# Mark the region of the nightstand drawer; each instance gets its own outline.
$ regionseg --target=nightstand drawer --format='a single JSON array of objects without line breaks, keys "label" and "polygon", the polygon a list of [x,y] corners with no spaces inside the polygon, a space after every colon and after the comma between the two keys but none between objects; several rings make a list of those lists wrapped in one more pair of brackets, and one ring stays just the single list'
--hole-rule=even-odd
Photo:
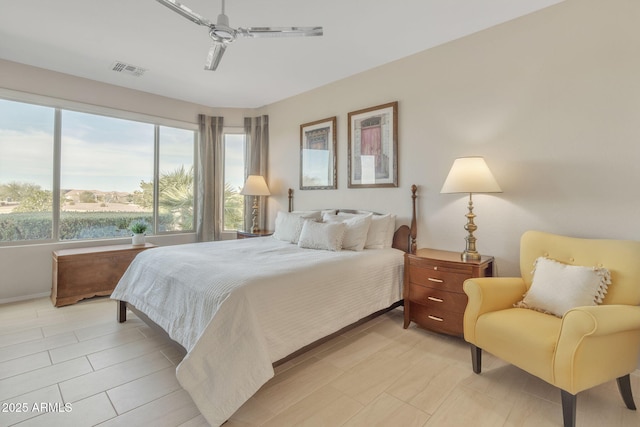
[{"label": "nightstand drawer", "polygon": [[436,287],[440,289],[456,292],[462,292],[462,284],[466,279],[470,278],[470,274],[465,274],[455,273],[438,269],[430,269],[415,265],[412,265],[409,271],[409,279],[410,283],[417,283],[429,287]]},{"label": "nightstand drawer", "polygon": [[411,303],[411,319],[413,320],[419,325],[427,329],[454,335],[463,336],[463,331],[462,322],[463,314],[459,313],[455,313],[439,308],[431,306],[427,306]]},{"label": "nightstand drawer", "polygon": [[463,318],[468,299],[463,290],[463,284],[465,280],[475,277],[490,277],[493,273],[493,257],[483,256],[479,261],[465,261],[460,258],[461,253],[424,248],[417,250],[415,254],[405,254],[405,264],[403,297],[405,302],[404,307],[404,328],[408,327],[411,321],[426,329],[458,336],[463,335]]},{"label": "nightstand drawer", "polygon": [[411,302],[427,306],[440,307],[446,307],[446,310],[451,312],[464,313],[468,299],[465,293],[451,292],[419,285],[411,283],[410,296],[409,298]]}]

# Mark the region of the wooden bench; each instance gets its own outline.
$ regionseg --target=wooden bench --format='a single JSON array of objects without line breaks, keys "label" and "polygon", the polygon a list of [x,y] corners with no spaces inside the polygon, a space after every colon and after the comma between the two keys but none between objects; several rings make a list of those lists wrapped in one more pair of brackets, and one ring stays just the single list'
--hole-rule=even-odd
[{"label": "wooden bench", "polygon": [[51,295],[51,300],[56,307],[73,304],[83,299],[98,296],[110,295],[131,262],[137,254],[156,245],[147,242],[144,246],[134,246],[130,244],[80,248],[76,249],[64,249],[53,252],[53,275]]}]

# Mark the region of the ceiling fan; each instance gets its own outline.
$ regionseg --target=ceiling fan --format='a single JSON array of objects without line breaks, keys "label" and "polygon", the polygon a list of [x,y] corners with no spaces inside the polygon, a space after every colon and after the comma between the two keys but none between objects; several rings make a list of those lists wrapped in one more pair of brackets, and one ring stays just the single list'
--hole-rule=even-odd
[{"label": "ceiling fan", "polygon": [[160,3],[177,13],[195,23],[209,28],[209,35],[213,43],[208,53],[205,65],[205,70],[216,70],[225,51],[228,45],[239,37],[276,37],[299,36],[319,36],[323,35],[323,27],[263,27],[233,28],[229,26],[229,21],[228,17],[225,13],[225,0],[222,0],[222,12],[218,16],[215,24],[194,12],[186,6],[174,0],[156,0]]}]

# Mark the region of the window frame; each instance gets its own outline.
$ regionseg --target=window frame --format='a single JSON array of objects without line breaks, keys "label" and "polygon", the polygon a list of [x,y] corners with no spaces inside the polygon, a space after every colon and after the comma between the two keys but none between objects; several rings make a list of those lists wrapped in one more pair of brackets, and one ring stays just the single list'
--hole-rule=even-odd
[{"label": "window frame", "polygon": [[[196,217],[199,203],[197,195],[197,186],[199,170],[198,167],[198,151],[199,129],[197,125],[193,125],[193,129],[189,129],[184,127],[174,126],[169,126],[162,124],[156,124],[154,132],[154,178],[153,176],[154,185],[154,235],[168,235],[196,233],[197,221]],[[193,140],[193,196],[193,217],[192,228],[189,230],[177,230],[173,231],[157,232],[160,212],[159,207],[159,203],[160,159],[161,155],[160,150],[160,128],[162,126],[194,131]]]},{"label": "window frame", "polygon": [[[222,136],[223,144],[223,155],[224,161],[223,172],[223,176],[225,180],[224,184],[226,187],[226,135],[241,135],[244,137],[243,156],[243,180],[246,180],[247,172],[247,165],[246,161],[247,157],[247,135],[244,127],[240,126],[223,126]],[[221,238],[224,240],[237,238],[237,230],[226,230],[224,227],[225,222],[224,217],[224,195],[223,198],[223,206],[222,213],[223,211]],[[243,210],[243,218],[246,218],[246,210],[246,205],[242,205],[245,206]]]},{"label": "window frame", "polygon": [[[153,158],[154,203],[153,210],[153,234],[159,236],[182,234],[194,234],[196,230],[196,223],[195,214],[198,208],[197,191],[197,178],[199,172],[197,166],[197,143],[199,136],[199,129],[198,124],[122,110],[61,99],[0,88],[0,98],[4,100],[35,105],[52,109],[54,116],[52,162],[52,192],[54,196],[52,202],[52,237],[47,239],[9,241],[0,243],[0,247],[37,245],[38,244],[50,244],[88,242],[98,242],[114,240],[122,240],[122,237],[110,237],[97,239],[60,240],[59,228],[60,224],[60,198],[54,195],[60,194],[61,186],[62,112],[64,110],[144,123],[154,125]],[[159,199],[158,188],[159,184],[160,142],[160,130],[162,126],[194,131],[193,150],[193,169],[194,219],[191,230],[182,230],[158,232]]]}]

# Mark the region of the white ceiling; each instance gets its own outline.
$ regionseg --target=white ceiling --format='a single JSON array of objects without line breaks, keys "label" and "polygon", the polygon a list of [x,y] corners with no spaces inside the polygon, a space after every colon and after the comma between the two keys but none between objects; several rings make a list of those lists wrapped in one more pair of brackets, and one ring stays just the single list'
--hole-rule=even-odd
[{"label": "white ceiling", "polygon": [[[229,46],[216,72],[204,71],[203,66],[210,44],[207,28],[192,23],[154,0],[0,0],[0,58],[103,82],[209,106],[257,108],[464,36],[557,3],[562,0],[227,0],[226,11],[232,27],[273,26],[324,26],[324,37],[239,39]],[[214,22],[221,9],[221,0],[181,0],[192,10]],[[147,69],[143,76],[135,77],[112,71],[111,67],[116,60]]]}]

